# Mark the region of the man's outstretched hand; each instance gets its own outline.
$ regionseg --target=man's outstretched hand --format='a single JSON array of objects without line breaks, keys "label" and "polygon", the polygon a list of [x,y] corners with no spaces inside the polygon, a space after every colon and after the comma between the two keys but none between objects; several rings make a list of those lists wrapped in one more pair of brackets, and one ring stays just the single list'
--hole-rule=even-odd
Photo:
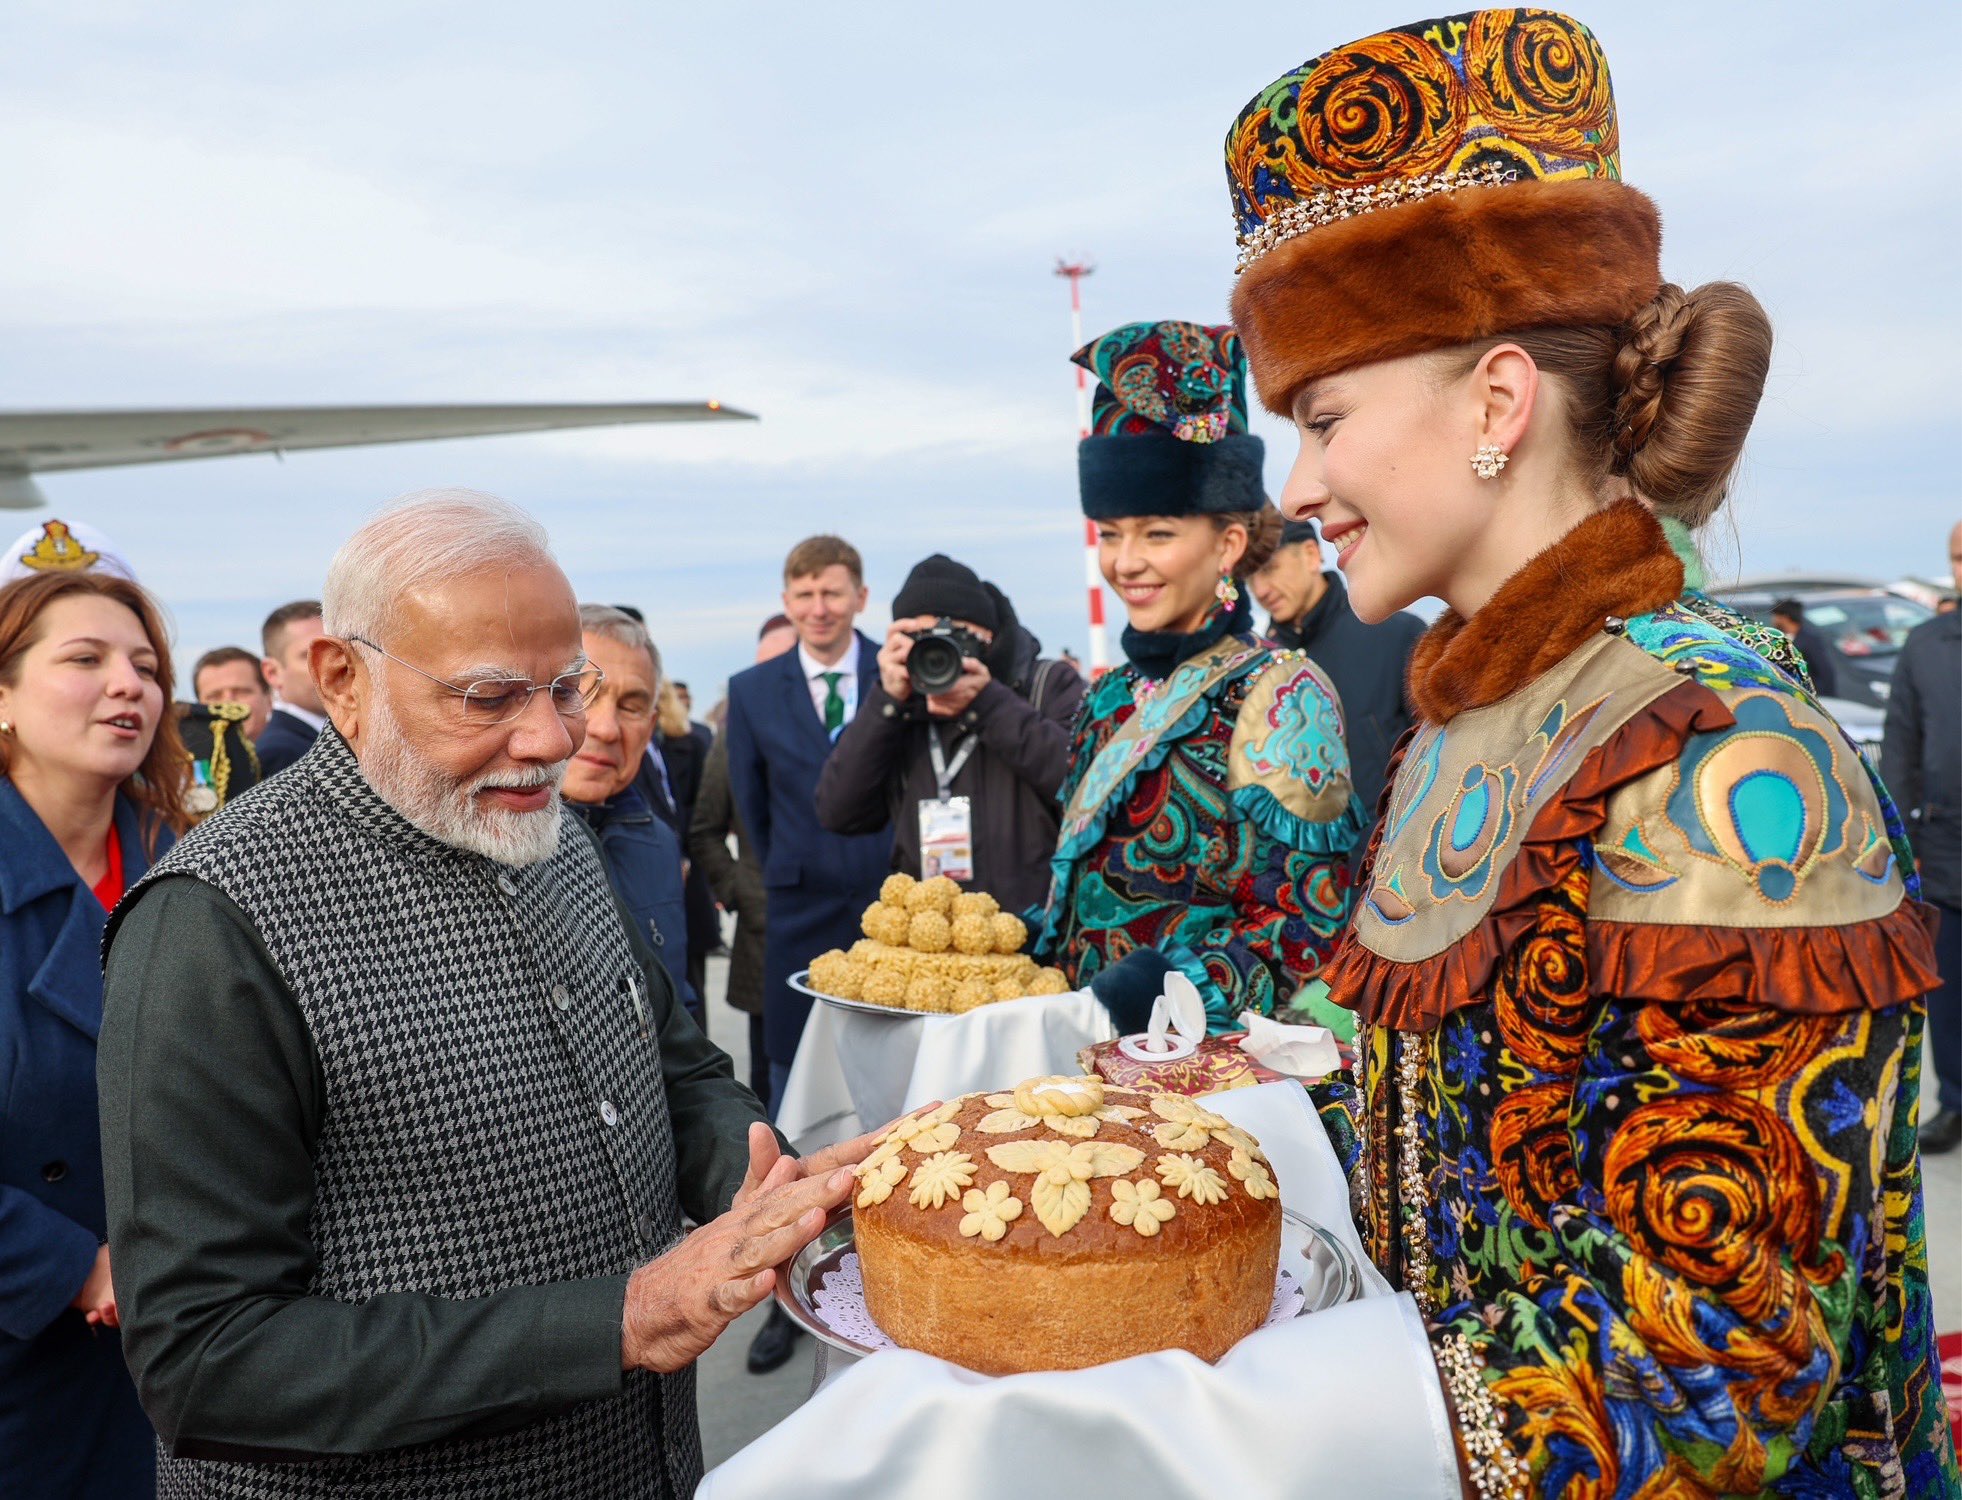
[{"label": "man's outstretched hand", "polygon": [[811,1177],[822,1177],[842,1167],[855,1167],[866,1156],[892,1123],[852,1139],[826,1147],[802,1158],[783,1154],[774,1130],[760,1121],[749,1126],[750,1165],[743,1181],[732,1202],[732,1211],[742,1208],[756,1194],[769,1188]]},{"label": "man's outstretched hand", "polygon": [[[686,1236],[673,1250],[635,1270],[628,1284],[622,1335],[622,1368],[673,1372],[696,1360],[737,1317],[772,1293],[778,1268],[820,1232],[831,1210],[848,1199],[856,1178],[846,1166],[816,1176],[791,1174],[786,1169],[795,1159],[780,1157],[730,1211]],[[753,1136],[752,1171],[756,1167]]]}]

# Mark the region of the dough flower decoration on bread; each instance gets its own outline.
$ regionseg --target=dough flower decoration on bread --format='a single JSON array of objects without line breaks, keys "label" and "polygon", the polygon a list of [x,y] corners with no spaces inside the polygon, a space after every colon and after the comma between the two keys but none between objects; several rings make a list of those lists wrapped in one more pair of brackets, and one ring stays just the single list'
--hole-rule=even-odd
[{"label": "dough flower decoration on bread", "polygon": [[1264,1162],[1244,1151],[1235,1149],[1229,1161],[1229,1172],[1235,1179],[1240,1180],[1249,1195],[1257,1200],[1278,1196],[1278,1190]]},{"label": "dough flower decoration on bread", "polygon": [[959,1140],[960,1131],[957,1125],[949,1121],[925,1127],[915,1133],[907,1143],[910,1149],[923,1156],[948,1150]]},{"label": "dough flower decoration on bread", "polygon": [[1226,1182],[1216,1170],[1198,1158],[1188,1154],[1172,1154],[1159,1157],[1154,1165],[1158,1178],[1180,1198],[1190,1198],[1203,1207],[1224,1201],[1228,1193]]},{"label": "dough flower decoration on bread", "polygon": [[1256,1159],[1266,1160],[1257,1141],[1249,1134],[1237,1126],[1227,1123],[1220,1127],[1214,1128],[1211,1133],[1212,1139],[1232,1150],[1241,1151]]},{"label": "dough flower decoration on bread", "polygon": [[1003,1171],[1034,1174],[1037,1179],[1031,1190],[1031,1202],[1038,1221],[1056,1238],[1067,1234],[1086,1214],[1092,1201],[1088,1183],[1095,1177],[1121,1177],[1135,1170],[1144,1160],[1144,1152],[1132,1147],[1094,1140],[1074,1143],[1038,1139],[1008,1142],[987,1148],[988,1159]]},{"label": "dough flower decoration on bread", "polygon": [[855,1207],[864,1208],[887,1201],[896,1186],[906,1177],[906,1167],[896,1154],[875,1163],[869,1159],[858,1168],[859,1192],[855,1200]]},{"label": "dough flower decoration on bread", "polygon": [[979,1237],[990,1242],[999,1241],[1006,1235],[1008,1224],[1021,1216],[1023,1209],[1022,1200],[1012,1195],[1008,1182],[998,1180],[988,1185],[985,1191],[977,1188],[968,1190],[960,1202],[965,1213],[959,1225],[959,1233],[965,1237]]},{"label": "dough flower decoration on bread", "polygon": [[921,1155],[944,1151],[959,1139],[959,1130],[950,1122],[962,1103],[958,1099],[918,1116],[904,1116],[890,1128],[856,1169],[860,1190],[855,1202],[857,1207],[868,1207],[886,1201],[908,1172],[901,1155],[908,1146]]},{"label": "dough flower decoration on bread", "polygon": [[909,1187],[909,1200],[915,1207],[937,1209],[951,1199],[958,1199],[963,1191],[973,1182],[976,1170],[973,1160],[966,1152],[943,1151],[926,1159],[914,1168]]},{"label": "dough flower decoration on bread", "polygon": [[974,1127],[988,1134],[1008,1134],[1041,1126],[1074,1139],[1091,1139],[1097,1135],[1099,1122],[1127,1121],[1141,1117],[1145,1110],[1108,1101],[1110,1091],[1102,1080],[1093,1076],[1069,1077],[1058,1075],[1025,1081],[1012,1093],[989,1094],[986,1101],[994,1110]]},{"label": "dough flower decoration on bread", "polygon": [[1188,1151],[1203,1147],[1216,1133],[1231,1129],[1230,1122],[1200,1105],[1189,1096],[1173,1094],[1153,1094],[1149,1100],[1151,1111],[1164,1122],[1154,1128],[1154,1138],[1169,1151]]},{"label": "dough flower decoration on bread", "polygon": [[1121,1180],[1112,1183],[1112,1201],[1109,1212],[1115,1222],[1132,1228],[1140,1235],[1148,1238],[1156,1235],[1161,1225],[1175,1217],[1176,1209],[1174,1202],[1163,1197],[1158,1182],[1148,1178],[1137,1181]]}]

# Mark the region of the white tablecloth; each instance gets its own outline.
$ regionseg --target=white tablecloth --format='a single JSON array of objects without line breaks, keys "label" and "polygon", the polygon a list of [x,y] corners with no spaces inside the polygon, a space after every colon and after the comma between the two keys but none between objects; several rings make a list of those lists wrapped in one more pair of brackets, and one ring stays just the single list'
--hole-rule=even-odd
[{"label": "white tablecloth", "polygon": [[775,1124],[800,1150],[809,1151],[886,1123],[905,1109],[968,1092],[1009,1087],[1029,1077],[1078,1071],[1076,1055],[1081,1048],[1115,1035],[1106,1011],[1087,991],[989,1005],[960,1016],[873,1015],[816,1002],[809,1014]]},{"label": "white tablecloth", "polygon": [[843,1368],[784,1422],[707,1475],[699,1500],[857,1500],[866,1496],[934,1495],[937,1500],[998,1500],[1018,1488],[1017,1475],[1037,1474],[1043,1495],[1108,1495],[1130,1500],[1211,1500],[1218,1496],[1456,1497],[1462,1492],[1438,1380],[1420,1318],[1408,1294],[1394,1294],[1363,1257],[1347,1211],[1347,1189],[1324,1131],[1300,1086],[1286,1082],[1209,1097],[1208,1104],[1257,1136],[1273,1164],[1283,1203],[1335,1231],[1363,1266],[1366,1286],[1359,1301],[1255,1332],[1214,1366],[1180,1350],[1152,1354],[1088,1370],[989,1378],[910,1350],[884,1352]]}]

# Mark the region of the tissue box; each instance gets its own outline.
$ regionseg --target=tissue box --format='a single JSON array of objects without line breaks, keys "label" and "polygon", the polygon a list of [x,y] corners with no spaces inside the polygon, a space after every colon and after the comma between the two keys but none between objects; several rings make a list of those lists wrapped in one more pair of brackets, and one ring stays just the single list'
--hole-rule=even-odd
[{"label": "tissue box", "polygon": [[1202,1095],[1277,1081],[1285,1076],[1258,1065],[1239,1045],[1241,1032],[1209,1037],[1200,1042],[1195,1053],[1172,1060],[1143,1062],[1121,1053],[1117,1040],[1102,1042],[1078,1051],[1078,1062],[1085,1074],[1094,1074],[1115,1085],[1191,1095]]}]

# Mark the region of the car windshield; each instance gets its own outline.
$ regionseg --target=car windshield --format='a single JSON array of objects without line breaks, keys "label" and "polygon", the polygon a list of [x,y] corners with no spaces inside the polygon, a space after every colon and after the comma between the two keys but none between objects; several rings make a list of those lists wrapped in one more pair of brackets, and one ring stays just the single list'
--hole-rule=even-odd
[{"label": "car windshield", "polygon": [[1893,595],[1841,595],[1805,601],[1807,622],[1822,632],[1843,654],[1857,658],[1898,654],[1909,631],[1933,615],[1929,609],[1913,601]]}]

